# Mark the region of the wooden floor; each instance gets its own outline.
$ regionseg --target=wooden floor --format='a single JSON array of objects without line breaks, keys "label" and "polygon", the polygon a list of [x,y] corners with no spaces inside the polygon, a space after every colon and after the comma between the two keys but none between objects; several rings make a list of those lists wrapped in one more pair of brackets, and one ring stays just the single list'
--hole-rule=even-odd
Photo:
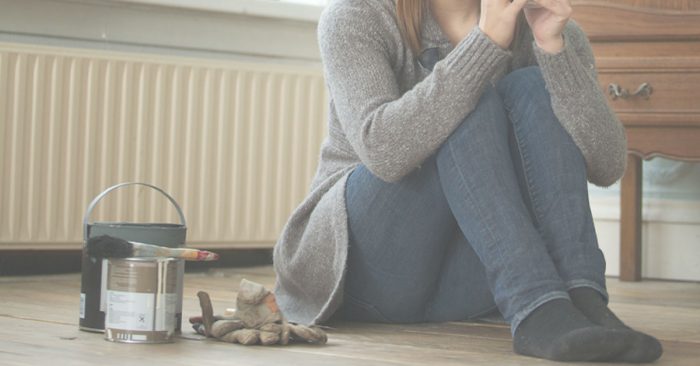
[{"label": "wooden floor", "polygon": [[[270,347],[248,347],[205,340],[186,328],[176,343],[163,345],[139,345],[112,343],[103,340],[102,335],[79,331],[77,326],[79,299],[79,274],[33,277],[0,277],[0,365],[122,365],[133,364],[156,365],[362,365],[556,365],[563,364],[515,355],[512,351],[509,329],[502,325],[459,322],[439,324],[404,325],[340,324],[329,332],[329,343],[323,346],[297,345]],[[631,326],[655,336],[662,341],[665,351],[657,365],[700,366],[700,283],[651,282],[625,283],[609,278],[612,309]],[[262,283],[271,288],[274,278],[270,267],[219,270],[185,275],[184,318],[200,313],[195,295],[198,290],[208,290],[214,302],[215,312],[221,312],[227,307],[234,307],[235,291],[242,277]]]}]

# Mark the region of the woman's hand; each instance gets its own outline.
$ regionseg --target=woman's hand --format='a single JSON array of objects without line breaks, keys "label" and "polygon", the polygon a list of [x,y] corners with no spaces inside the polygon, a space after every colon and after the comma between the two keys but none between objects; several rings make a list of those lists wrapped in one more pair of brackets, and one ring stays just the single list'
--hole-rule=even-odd
[{"label": "woman's hand", "polygon": [[571,0],[533,0],[542,7],[536,8],[525,8],[525,15],[534,37],[535,41],[540,48],[549,53],[558,53],[564,46],[564,41],[562,35],[563,30],[572,13]]},{"label": "woman's hand", "polygon": [[517,16],[527,1],[527,0],[493,0],[481,0],[481,12],[478,26],[482,31],[486,35],[495,43],[504,49],[508,48],[513,40]]}]

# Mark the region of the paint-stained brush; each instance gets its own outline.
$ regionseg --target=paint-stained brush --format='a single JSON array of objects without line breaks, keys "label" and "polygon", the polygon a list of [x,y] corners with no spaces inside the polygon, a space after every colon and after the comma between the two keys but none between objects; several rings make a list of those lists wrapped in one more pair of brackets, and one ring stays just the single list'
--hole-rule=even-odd
[{"label": "paint-stained brush", "polygon": [[213,261],[219,259],[219,255],[215,253],[203,250],[182,248],[171,248],[143,243],[129,241],[107,235],[94,237],[89,239],[87,245],[87,254],[94,257],[113,258],[144,257],[167,257],[183,259],[193,261]]}]

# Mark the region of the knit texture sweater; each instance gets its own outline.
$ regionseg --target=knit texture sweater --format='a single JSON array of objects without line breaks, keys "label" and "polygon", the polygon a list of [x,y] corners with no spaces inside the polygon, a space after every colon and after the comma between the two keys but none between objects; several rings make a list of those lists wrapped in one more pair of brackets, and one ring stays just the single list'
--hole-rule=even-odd
[{"label": "knit texture sweater", "polygon": [[608,186],[620,178],[625,168],[626,142],[623,127],[609,107],[599,86],[592,51],[586,36],[575,22],[570,20],[563,31],[564,49],[551,55],[538,47],[522,13],[519,18],[515,38],[509,49],[501,49],[476,26],[457,46],[452,46],[429,11],[424,18],[421,32],[422,49],[437,48],[441,58],[430,72],[419,64],[419,58],[402,38],[397,23],[394,0],[333,0],[324,11],[318,24],[318,37],[325,78],[330,96],[327,136],[321,147],[319,166],[306,198],[291,215],[275,247],[273,260],[277,278],[275,291],[279,305],[289,320],[309,324],[323,323],[336,311],[342,302],[344,277],[348,247],[348,231],[345,189],[348,176],[357,165],[363,164],[377,177],[388,182],[398,182],[438,150],[452,132],[476,106],[484,89],[515,69],[535,65],[541,68],[555,114],[585,157],[588,180],[597,185]]}]

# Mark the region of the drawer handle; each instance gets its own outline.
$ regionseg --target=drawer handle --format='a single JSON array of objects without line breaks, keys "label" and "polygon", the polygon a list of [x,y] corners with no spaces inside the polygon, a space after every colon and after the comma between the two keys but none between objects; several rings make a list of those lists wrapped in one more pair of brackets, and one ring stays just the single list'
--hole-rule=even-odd
[{"label": "drawer handle", "polygon": [[621,88],[618,84],[610,83],[608,87],[609,94],[611,95],[613,100],[615,100],[618,98],[627,99],[633,97],[641,97],[645,99],[649,99],[649,97],[652,93],[653,90],[650,84],[645,82],[640,85],[632,94],[627,89]]}]

